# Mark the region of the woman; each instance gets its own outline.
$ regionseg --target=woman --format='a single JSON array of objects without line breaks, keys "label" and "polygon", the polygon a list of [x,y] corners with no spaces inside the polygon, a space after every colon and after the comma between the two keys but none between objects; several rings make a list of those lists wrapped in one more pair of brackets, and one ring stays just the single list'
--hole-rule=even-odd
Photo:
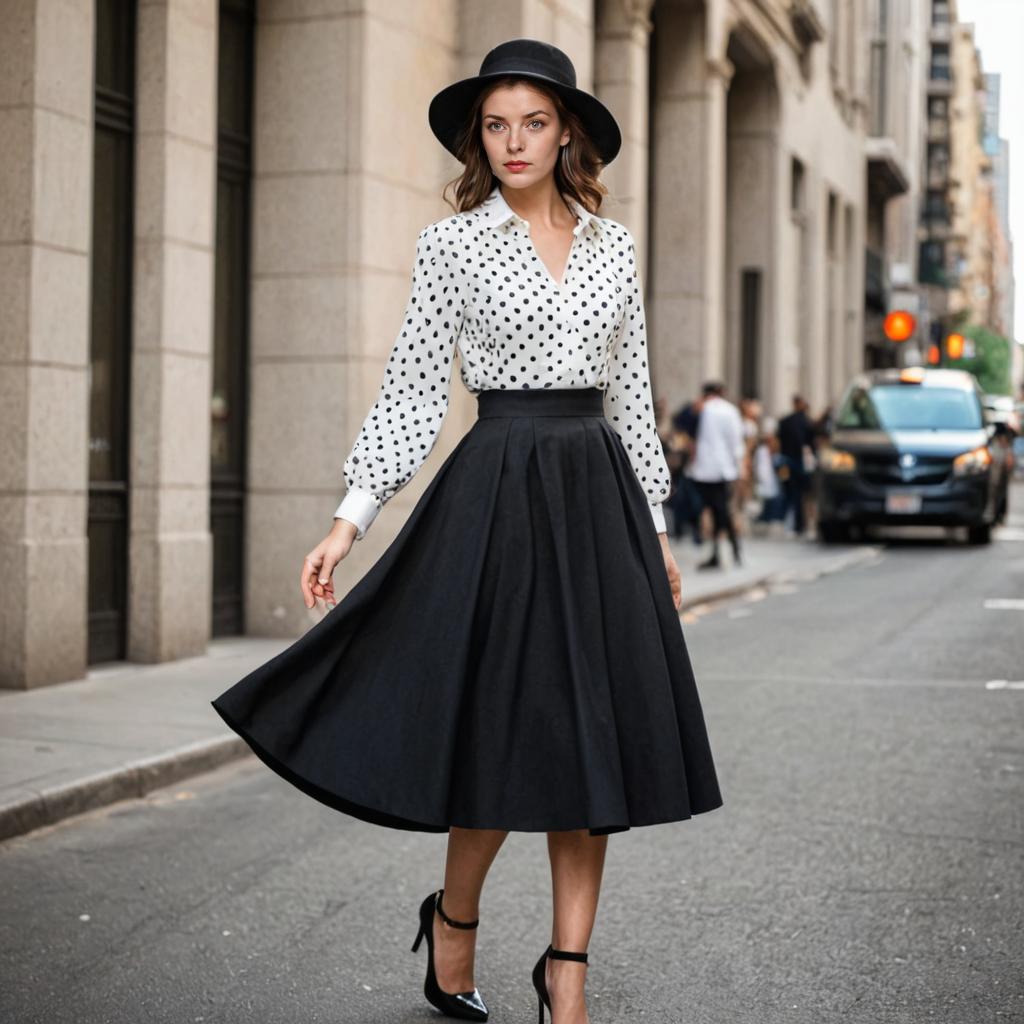
[{"label": "woman", "polygon": [[[546,832],[553,880],[553,930],[532,975],[542,1021],[546,1005],[555,1024],[587,1022],[583,978],[609,834],[636,826],[684,819],[722,804],[679,616],[680,582],[660,509],[670,481],[653,419],[642,300],[632,237],[622,225],[595,214],[605,190],[596,176],[620,149],[619,127],[601,102],[575,86],[575,70],[566,54],[543,42],[518,38],[489,51],[477,76],[452,84],[433,97],[428,118],[438,139],[466,165],[456,184],[457,212],[420,231],[409,303],[377,397],[343,466],[347,489],[329,534],[304,560],[301,583],[307,606],[324,599],[329,612],[297,642],[215,699],[214,707],[269,766],[312,797],[355,817],[391,828],[448,833],[444,886],[422,901],[414,952],[427,937],[426,997],[453,1018],[486,1020],[487,1008],[474,983],[475,926],[484,878],[509,830]],[[478,397],[478,419],[449,455],[382,556],[336,605],[332,571],[429,454],[444,418],[455,351],[464,385]]]}]

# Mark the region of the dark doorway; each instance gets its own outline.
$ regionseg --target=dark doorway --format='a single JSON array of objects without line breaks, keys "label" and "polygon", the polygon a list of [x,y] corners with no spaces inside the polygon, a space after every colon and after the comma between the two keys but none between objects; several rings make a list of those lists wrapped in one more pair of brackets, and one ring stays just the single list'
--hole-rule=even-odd
[{"label": "dark doorway", "polygon": [[741,274],[741,306],[740,315],[741,345],[740,376],[740,396],[760,398],[760,349],[761,295],[762,273],[760,269],[744,269]]},{"label": "dark doorway", "polygon": [[213,549],[212,636],[235,635],[244,632],[244,563],[249,327],[253,78],[254,56],[254,0],[222,0],[220,8],[218,76],[218,161],[213,376],[211,403],[211,464],[210,519]]},{"label": "dark doorway", "polygon": [[126,655],[129,504],[129,425],[131,358],[132,273],[136,4],[125,0],[95,0],[94,155],[90,347],[88,547],[88,663],[123,659]]}]

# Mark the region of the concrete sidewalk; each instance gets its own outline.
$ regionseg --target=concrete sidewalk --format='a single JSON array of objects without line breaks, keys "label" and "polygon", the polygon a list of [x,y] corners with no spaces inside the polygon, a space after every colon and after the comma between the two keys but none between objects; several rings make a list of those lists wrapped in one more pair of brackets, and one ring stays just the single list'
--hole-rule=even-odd
[{"label": "concrete sidewalk", "polygon": [[[211,641],[205,655],[156,665],[128,663],[99,667],[82,679],[26,692],[0,691],[0,839],[12,837],[115,801],[144,794],[248,753],[248,746],[226,726],[208,702],[220,692],[289,645],[290,640],[233,638]],[[726,569],[699,572],[693,567],[705,554],[686,540],[672,543],[683,577],[684,609],[731,596],[775,579],[815,576],[874,556],[875,546],[821,548],[813,542],[748,538],[743,568],[730,568],[728,544],[723,550]]]},{"label": "concrete sidewalk", "polygon": [[875,558],[881,546],[876,543],[849,544],[822,546],[812,540],[799,540],[793,537],[748,537],[741,537],[742,564],[734,567],[730,546],[724,538],[720,541],[720,558],[723,568],[700,570],[696,566],[710,554],[710,544],[696,546],[688,539],[671,541],[671,546],[682,576],[683,613],[696,606],[736,595],[768,583],[812,578]]}]

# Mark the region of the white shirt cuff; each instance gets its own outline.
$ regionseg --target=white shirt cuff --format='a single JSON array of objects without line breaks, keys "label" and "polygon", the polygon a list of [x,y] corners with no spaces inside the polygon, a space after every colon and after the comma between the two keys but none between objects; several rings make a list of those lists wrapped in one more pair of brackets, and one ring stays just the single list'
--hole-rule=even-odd
[{"label": "white shirt cuff", "polygon": [[372,493],[356,486],[348,487],[347,492],[334,514],[334,518],[342,518],[356,526],[357,530],[356,540],[362,539],[380,510],[377,500]]},{"label": "white shirt cuff", "polygon": [[667,528],[662,503],[650,503],[651,512],[657,533],[667,532]]}]

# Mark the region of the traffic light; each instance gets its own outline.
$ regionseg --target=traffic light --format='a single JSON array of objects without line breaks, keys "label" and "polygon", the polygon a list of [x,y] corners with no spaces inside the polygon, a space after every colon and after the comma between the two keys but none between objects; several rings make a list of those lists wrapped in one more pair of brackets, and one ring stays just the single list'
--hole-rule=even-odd
[{"label": "traffic light", "polygon": [[883,330],[887,338],[894,342],[902,342],[907,340],[913,335],[916,325],[915,317],[910,312],[903,310],[893,310],[886,315],[883,325]]},{"label": "traffic light", "polygon": [[963,335],[956,333],[950,333],[946,339],[946,351],[947,355],[950,360],[960,360],[964,354],[964,339]]},{"label": "traffic light", "polygon": [[941,354],[939,346],[935,344],[931,344],[928,350],[927,361],[929,365],[937,366],[941,360]]}]

